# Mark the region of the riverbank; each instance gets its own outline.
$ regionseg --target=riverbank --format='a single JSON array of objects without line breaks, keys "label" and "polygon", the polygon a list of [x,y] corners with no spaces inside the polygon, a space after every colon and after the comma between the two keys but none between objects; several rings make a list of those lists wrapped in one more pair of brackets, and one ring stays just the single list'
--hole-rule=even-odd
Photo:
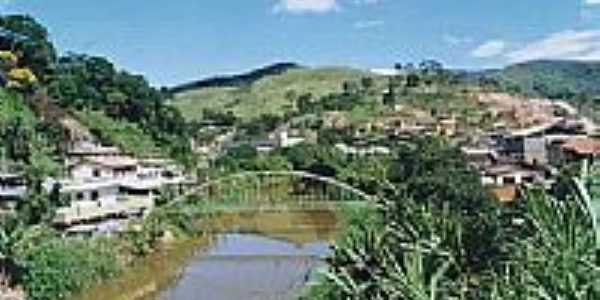
[{"label": "riverbank", "polygon": [[72,300],[99,300],[103,299],[120,300],[150,300],[161,290],[174,282],[181,271],[181,267],[185,262],[211,243],[211,238],[208,234],[203,236],[177,241],[167,242],[161,245],[154,253],[139,259],[115,279],[104,282],[87,290],[72,298]]},{"label": "riverbank", "polygon": [[115,279],[109,280],[84,291],[70,300],[103,300],[107,299],[124,300],[152,300],[162,291],[177,281],[183,269],[192,258],[202,251],[208,249],[215,237],[220,233],[231,232],[253,233],[287,241],[293,244],[300,245],[314,241],[335,241],[348,220],[348,208],[340,204],[341,209],[337,210],[324,208],[319,210],[314,207],[303,211],[298,207],[290,211],[280,210],[266,210],[248,211],[250,210],[228,212],[221,210],[217,213],[212,212],[209,218],[198,224],[199,228],[203,233],[200,237],[194,238],[187,237],[161,244],[154,252],[137,260]]}]

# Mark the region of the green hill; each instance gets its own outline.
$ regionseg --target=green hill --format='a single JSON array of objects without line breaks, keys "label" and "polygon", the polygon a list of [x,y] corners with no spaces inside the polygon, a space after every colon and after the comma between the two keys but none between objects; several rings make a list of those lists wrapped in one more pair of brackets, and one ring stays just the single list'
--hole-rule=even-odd
[{"label": "green hill", "polygon": [[594,95],[600,95],[600,62],[558,61],[560,60],[541,60],[512,65],[501,70],[485,72],[483,76],[497,80],[504,88],[517,92],[521,92],[527,94],[555,98],[569,98],[576,94],[584,93]]},{"label": "green hill", "polygon": [[278,75],[290,70],[301,68],[300,65],[293,63],[277,63],[254,70],[244,74],[225,76],[219,76],[192,82],[186,83],[169,88],[169,92],[174,93],[180,93],[201,88],[218,87],[232,87],[251,84],[265,77]]},{"label": "green hill", "polygon": [[235,86],[199,88],[175,94],[172,105],[180,110],[187,120],[197,120],[201,118],[204,109],[210,109],[222,111],[230,111],[240,118],[248,120],[267,113],[282,115],[293,107],[294,103],[293,98],[309,93],[315,98],[342,90],[343,83],[348,81],[359,82],[361,78],[367,76],[376,77],[371,74],[363,71],[347,68],[340,68],[331,67],[327,68],[290,68],[279,74],[263,77],[250,84],[244,84]]}]

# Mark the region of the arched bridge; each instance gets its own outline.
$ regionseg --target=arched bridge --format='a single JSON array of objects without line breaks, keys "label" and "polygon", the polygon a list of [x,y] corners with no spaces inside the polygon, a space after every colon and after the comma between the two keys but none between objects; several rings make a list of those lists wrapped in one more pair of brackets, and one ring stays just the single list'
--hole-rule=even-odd
[{"label": "arched bridge", "polygon": [[379,198],[375,195],[371,195],[350,185],[333,178],[300,171],[245,171],[209,180],[199,184],[174,201],[176,203],[193,199],[219,204],[219,203],[228,204],[235,203],[241,205],[278,205],[282,204],[325,205],[333,206],[337,203],[346,202],[376,203]]}]

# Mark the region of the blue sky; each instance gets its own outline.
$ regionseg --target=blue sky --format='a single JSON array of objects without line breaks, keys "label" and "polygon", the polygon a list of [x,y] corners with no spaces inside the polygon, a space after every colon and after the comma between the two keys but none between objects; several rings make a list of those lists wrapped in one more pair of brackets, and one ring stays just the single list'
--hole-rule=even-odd
[{"label": "blue sky", "polygon": [[156,85],[170,85],[221,73],[237,72],[278,61],[293,61],[312,66],[331,65],[345,65],[363,68],[386,68],[397,62],[416,61],[429,58],[437,59],[452,67],[482,68],[539,58],[600,59],[600,0],[212,0],[143,1],[139,0],[0,0],[3,13],[25,13],[33,15],[49,28],[53,40],[61,52],[71,51],[107,56],[120,67],[144,74]]}]

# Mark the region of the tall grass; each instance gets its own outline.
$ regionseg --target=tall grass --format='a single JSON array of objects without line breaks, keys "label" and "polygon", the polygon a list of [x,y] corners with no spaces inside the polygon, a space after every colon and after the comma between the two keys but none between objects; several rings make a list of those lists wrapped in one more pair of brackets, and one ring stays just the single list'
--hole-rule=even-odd
[{"label": "tall grass", "polygon": [[[595,243],[595,231],[589,210],[576,199],[558,200],[542,192],[530,191],[519,209],[502,210],[504,222],[499,245],[490,245],[466,238],[474,228],[470,228],[455,214],[446,209],[435,210],[419,205],[403,205],[403,218],[384,218],[385,228],[363,226],[354,231],[337,247],[329,263],[330,269],[326,282],[312,290],[308,299],[463,299],[600,299],[600,252]],[[479,253],[498,253],[495,258],[490,257],[489,263],[479,267],[471,265],[480,260],[467,257]],[[473,247],[479,247],[481,251],[470,252]]]}]

